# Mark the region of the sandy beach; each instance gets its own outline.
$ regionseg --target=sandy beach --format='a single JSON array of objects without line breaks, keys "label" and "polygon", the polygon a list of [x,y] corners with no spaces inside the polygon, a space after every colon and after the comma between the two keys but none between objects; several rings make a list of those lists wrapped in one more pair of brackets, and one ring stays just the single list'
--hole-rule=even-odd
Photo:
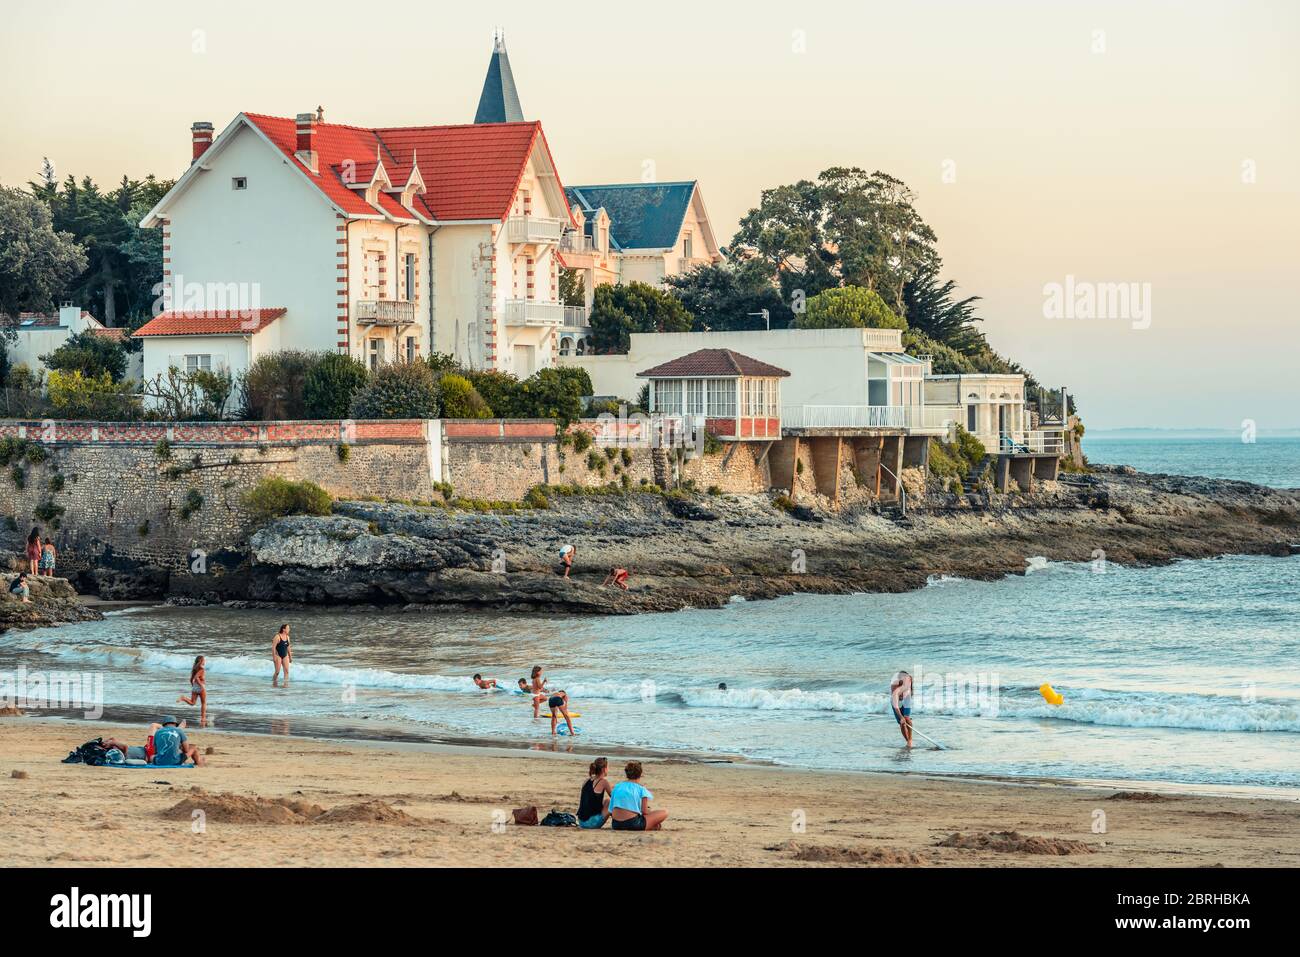
[{"label": "sandy beach", "polygon": [[[512,809],[528,805],[574,811],[589,754],[362,742],[190,730],[191,740],[208,753],[205,768],[120,770],[59,763],[71,748],[98,735],[143,741],[144,727],[26,717],[0,718],[0,866],[538,866],[793,866],[1284,866],[1300,866],[1300,802],[1250,797],[1215,797],[1062,785],[971,782],[903,774],[832,773],[648,758],[643,781],[671,816],[663,832],[646,834],[500,825]],[[620,780],[627,755],[610,751],[611,779]]]}]

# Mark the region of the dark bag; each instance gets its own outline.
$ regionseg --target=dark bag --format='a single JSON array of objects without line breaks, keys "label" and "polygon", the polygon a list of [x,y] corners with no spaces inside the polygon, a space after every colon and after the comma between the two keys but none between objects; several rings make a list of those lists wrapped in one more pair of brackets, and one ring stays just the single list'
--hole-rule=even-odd
[{"label": "dark bag", "polygon": [[560,812],[553,809],[540,823],[542,826],[563,827],[578,827],[578,821],[574,815],[566,812]]},{"label": "dark bag", "polygon": [[100,766],[106,764],[106,755],[108,750],[102,744],[102,738],[97,738],[92,741],[85,743],[70,753],[61,763],[82,763],[92,766]]},{"label": "dark bag", "polygon": [[529,806],[527,807],[513,810],[513,820],[516,825],[538,825],[538,814],[536,806]]}]

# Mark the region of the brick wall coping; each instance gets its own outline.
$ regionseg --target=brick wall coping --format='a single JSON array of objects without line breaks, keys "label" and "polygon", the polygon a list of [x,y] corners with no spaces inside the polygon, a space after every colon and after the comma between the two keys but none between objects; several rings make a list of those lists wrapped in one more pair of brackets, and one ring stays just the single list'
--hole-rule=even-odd
[{"label": "brick wall coping", "polygon": [[236,447],[354,444],[424,444],[427,440],[427,420],[310,420],[254,422],[98,422],[48,419],[44,420],[0,420],[0,438],[15,437],[50,445],[153,446],[164,440],[173,445]]}]

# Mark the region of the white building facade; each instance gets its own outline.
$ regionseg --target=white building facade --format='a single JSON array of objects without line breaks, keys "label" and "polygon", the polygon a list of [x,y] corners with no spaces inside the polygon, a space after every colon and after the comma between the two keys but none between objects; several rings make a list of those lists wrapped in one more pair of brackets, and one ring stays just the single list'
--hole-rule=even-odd
[{"label": "white building facade", "polygon": [[[284,118],[242,113],[213,141],[211,124],[193,125],[193,164],[141,224],[164,229],[163,313],[136,333],[144,340],[146,377],[180,361],[240,373],[261,353],[281,349],[338,350],[373,366],[446,352],[472,368],[501,370],[525,377],[553,362],[564,311],[559,301],[559,239],[570,222],[565,195],[539,123],[369,129],[325,123],[320,112]],[[213,334],[212,317],[223,313],[245,321]]]}]

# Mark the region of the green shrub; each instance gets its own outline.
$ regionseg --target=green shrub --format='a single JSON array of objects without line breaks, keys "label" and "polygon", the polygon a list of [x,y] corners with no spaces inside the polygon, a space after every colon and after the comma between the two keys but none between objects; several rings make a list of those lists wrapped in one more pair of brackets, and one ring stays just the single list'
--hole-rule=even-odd
[{"label": "green shrub", "polygon": [[454,356],[446,353],[433,352],[424,360],[436,378],[441,378],[445,373],[462,374],[462,366]]},{"label": "green shrub", "polygon": [[588,469],[595,472],[604,473],[606,469],[606,460],[595,448],[589,451],[586,461]]},{"label": "green shrub", "polygon": [[245,495],[245,504],[257,519],[266,520],[296,514],[329,515],[333,504],[330,495],[318,485],[309,481],[290,481],[277,476],[268,476],[260,481],[254,488]]},{"label": "green shrub", "polygon": [[710,496],[719,496],[723,494],[723,491],[719,485],[713,484],[715,485],[710,485],[707,491]]},{"label": "green shrub", "polygon": [[65,477],[60,473],[56,472],[49,480],[48,487],[53,494],[61,491],[65,488]]},{"label": "green shrub", "polygon": [[53,525],[56,529],[59,523],[58,520],[65,512],[65,508],[56,504],[51,500],[47,500],[33,508],[33,513],[36,518],[43,523]]},{"label": "green shrub", "polygon": [[243,404],[240,415],[242,419],[266,421],[301,419],[308,417],[306,402],[306,379],[311,370],[328,356],[338,354],[297,350],[284,350],[264,354],[258,357],[241,376]]},{"label": "green shrub", "polygon": [[344,443],[340,443],[336,449],[336,455],[340,463],[345,464],[350,460],[350,446]]},{"label": "green shrub", "polygon": [[51,407],[58,416],[71,419],[131,420],[140,417],[140,398],[132,384],[114,381],[107,371],[90,377],[79,370],[64,371],[51,370],[47,376],[48,396]]},{"label": "green shrub", "polygon": [[107,374],[113,383],[121,382],[125,376],[127,364],[127,353],[123,344],[115,340],[100,336],[89,330],[70,336],[54,351],[39,358],[49,371],[79,372],[87,378],[97,379]]},{"label": "green shrub", "polygon": [[772,501],[773,506],[782,511],[789,513],[793,512],[795,505],[794,501],[787,495],[782,494],[775,497]]},{"label": "green shrub", "polygon": [[303,382],[303,403],[306,416],[313,419],[342,419],[348,417],[357,394],[364,388],[369,377],[369,373],[364,363],[348,355],[336,353],[322,355],[306,372]]},{"label": "green shrub", "polygon": [[572,443],[575,452],[580,453],[586,452],[593,445],[593,439],[591,433],[581,429],[569,433],[572,437]]},{"label": "green shrub", "polygon": [[155,457],[162,461],[169,461],[172,457],[172,449],[170,444],[165,438],[159,440],[154,449]]},{"label": "green shrub", "polygon": [[724,448],[724,442],[712,433],[706,432],[704,437],[703,450],[705,455],[713,455],[720,454]]},{"label": "green shrub", "polygon": [[26,474],[20,464],[14,464],[11,469],[10,475],[15,487],[19,490],[26,488]]},{"label": "green shrub", "polygon": [[442,415],[447,418],[483,419],[492,417],[493,410],[468,379],[461,375],[453,373],[447,373],[442,375],[439,381],[442,397]]},{"label": "green shrub", "polygon": [[352,417],[362,419],[430,419],[438,417],[440,410],[440,397],[438,385],[428,365],[420,362],[386,364],[373,374],[365,388],[358,393],[352,406]]},{"label": "green shrub", "polygon": [[[574,388],[580,397],[592,396],[594,389],[589,374],[585,369],[577,367],[556,367],[555,370],[561,379]],[[617,405],[613,411],[617,411]]]},{"label": "green shrub", "polygon": [[538,509],[547,509],[551,506],[545,490],[541,485],[531,487],[526,494],[524,498],[524,504],[531,508]]},{"label": "green shrub", "polygon": [[180,519],[187,520],[201,509],[204,503],[204,497],[196,488],[190,488],[186,494],[185,500],[179,511]]}]

